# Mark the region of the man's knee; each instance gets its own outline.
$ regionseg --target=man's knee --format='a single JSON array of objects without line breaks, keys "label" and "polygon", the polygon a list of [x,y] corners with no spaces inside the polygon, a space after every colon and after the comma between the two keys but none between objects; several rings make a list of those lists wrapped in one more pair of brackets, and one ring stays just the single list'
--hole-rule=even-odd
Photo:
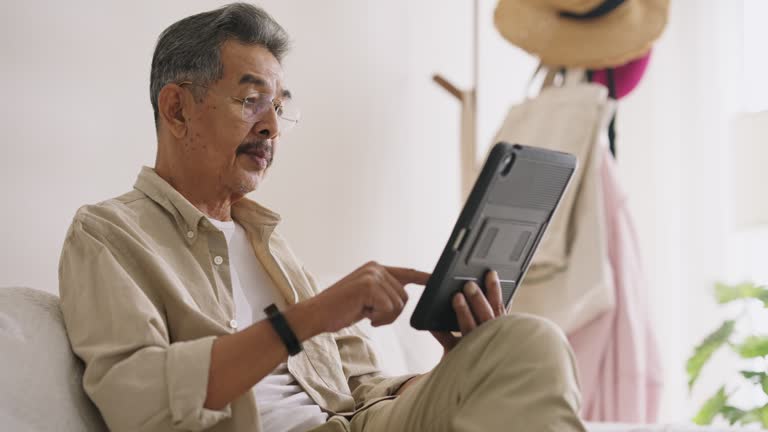
[{"label": "man's knee", "polygon": [[[543,318],[528,314],[515,313],[495,319],[480,326],[468,336],[464,348],[461,343],[457,348],[467,350],[468,357],[475,359],[469,361],[486,363],[492,359],[491,363],[501,362],[513,367],[526,363],[534,363],[570,373],[574,366],[573,355],[564,332],[552,322]],[[478,352],[483,352],[483,358],[476,358]]]},{"label": "man's knee", "polygon": [[526,344],[530,342],[538,341],[539,345],[548,346],[567,346],[567,339],[561,329],[551,321],[534,315],[522,313],[515,313],[496,318],[480,326],[476,330],[478,339],[484,339],[509,346],[508,344]]},{"label": "man's knee", "polygon": [[499,318],[498,329],[495,343],[502,344],[510,350],[514,350],[517,357],[536,359],[540,361],[549,360],[571,362],[572,358],[570,346],[564,333],[558,326],[551,321],[531,314],[516,313]]},{"label": "man's knee", "polygon": [[527,314],[511,314],[485,323],[471,333],[446,357],[444,366],[453,372],[460,370],[465,391],[482,386],[483,390],[476,393],[525,394],[531,398],[545,400],[565,400],[571,411],[577,411],[579,404],[578,380],[573,355],[564,332],[549,320]]},{"label": "man's knee", "polygon": [[523,313],[514,313],[498,318],[501,330],[505,337],[509,338],[513,338],[519,341],[537,340],[544,344],[567,344],[567,339],[564,333],[556,324],[549,320],[535,315]]}]

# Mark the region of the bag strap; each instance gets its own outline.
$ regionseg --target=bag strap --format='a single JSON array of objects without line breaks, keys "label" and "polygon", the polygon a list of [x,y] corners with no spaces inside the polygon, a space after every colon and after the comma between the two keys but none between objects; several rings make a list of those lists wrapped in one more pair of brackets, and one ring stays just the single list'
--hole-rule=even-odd
[{"label": "bag strap", "polygon": [[[616,109],[610,121],[608,130],[609,146],[610,151],[614,158],[616,158],[616,133],[615,126],[617,114],[618,109]],[[607,73],[607,77],[609,93],[609,97],[614,100],[617,100],[617,95],[615,82],[614,69],[609,67],[606,72]]]},{"label": "bag strap", "polygon": [[[613,157],[616,158],[616,143],[617,139],[616,134],[616,128],[615,126],[618,108],[615,109],[608,127],[609,148]],[[609,94],[609,98],[617,101],[617,95],[615,81],[615,70],[612,68],[607,68],[606,73]],[[594,82],[594,70],[586,70],[586,77],[588,82]]]}]

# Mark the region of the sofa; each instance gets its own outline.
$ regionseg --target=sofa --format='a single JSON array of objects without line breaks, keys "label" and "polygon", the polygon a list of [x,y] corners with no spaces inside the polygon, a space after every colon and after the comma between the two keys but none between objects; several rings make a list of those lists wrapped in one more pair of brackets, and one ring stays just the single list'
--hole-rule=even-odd
[{"label": "sofa", "polygon": [[[19,431],[93,432],[108,431],[98,411],[85,394],[81,384],[83,367],[82,362],[72,353],[67,337],[57,297],[49,293],[34,289],[14,287],[0,288],[0,430],[12,432]],[[670,425],[642,425],[588,424],[589,432],[726,432],[742,430],[731,428],[700,428]]]},{"label": "sofa", "polygon": [[83,365],[71,350],[64,326],[57,296],[42,291],[26,288],[0,288],[0,431],[36,431],[87,432],[108,431],[96,408],[84,393],[81,382]]}]

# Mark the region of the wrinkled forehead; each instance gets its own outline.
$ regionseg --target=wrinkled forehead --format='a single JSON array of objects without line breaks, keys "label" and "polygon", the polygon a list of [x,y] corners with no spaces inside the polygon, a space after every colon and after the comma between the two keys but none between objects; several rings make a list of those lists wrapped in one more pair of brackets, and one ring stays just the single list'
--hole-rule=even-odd
[{"label": "wrinkled forehead", "polygon": [[255,91],[267,92],[276,95],[280,94],[285,96],[286,91],[284,81],[284,73],[281,65],[273,55],[265,47],[258,45],[249,45],[234,41],[226,41],[221,48],[221,59],[223,70],[222,84],[240,92]]}]

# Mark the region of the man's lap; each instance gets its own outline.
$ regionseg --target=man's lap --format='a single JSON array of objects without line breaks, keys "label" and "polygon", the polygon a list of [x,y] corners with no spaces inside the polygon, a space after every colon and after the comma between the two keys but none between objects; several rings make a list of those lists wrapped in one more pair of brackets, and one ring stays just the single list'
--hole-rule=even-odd
[{"label": "man's lap", "polygon": [[578,410],[578,392],[571,354],[563,334],[550,323],[530,315],[514,314],[485,323],[463,339],[431,372],[412,385],[396,399],[382,401],[355,415],[350,422],[351,432],[482,430],[501,424],[512,427],[516,424],[529,425],[541,420],[527,417],[554,415],[553,424],[564,430],[581,430],[574,412]]}]

